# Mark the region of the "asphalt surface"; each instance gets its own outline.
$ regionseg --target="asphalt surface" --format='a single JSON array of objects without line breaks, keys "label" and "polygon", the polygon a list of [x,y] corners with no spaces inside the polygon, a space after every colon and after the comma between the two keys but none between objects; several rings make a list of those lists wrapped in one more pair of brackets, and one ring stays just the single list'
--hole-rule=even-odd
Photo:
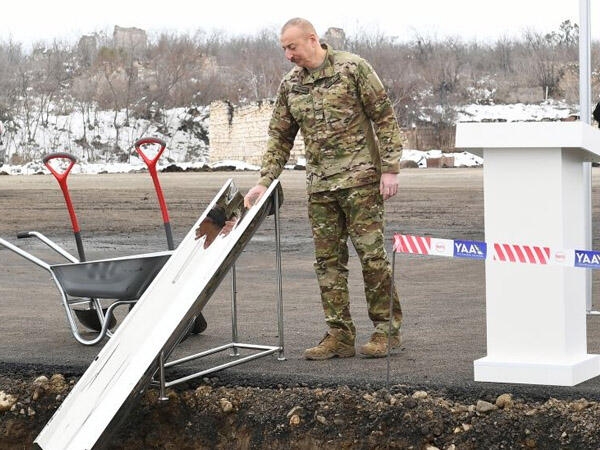
[{"label": "asphalt surface", "polygon": [[[402,346],[387,359],[346,358],[319,362],[302,360],[303,349],[317,344],[326,332],[312,265],[313,247],[305,211],[303,172],[286,172],[282,177],[285,201],[281,211],[285,361],[269,356],[209,375],[230,383],[271,386],[278,385],[334,386],[343,384],[378,387],[401,384],[462,394],[489,392],[515,392],[532,397],[575,397],[600,398],[600,376],[571,388],[473,382],[473,361],[486,355],[484,265],[481,261],[404,255],[395,256],[396,279],[404,314]],[[0,249],[0,372],[27,370],[50,374],[55,371],[83,373],[103,345],[83,346],[75,341],[68,326],[58,291],[48,273],[7,249]],[[72,178],[74,202],[81,204],[80,215],[88,214],[83,227],[88,260],[161,250],[167,247],[156,209],[152,214],[154,196],[147,174],[80,176]],[[394,231],[448,238],[483,239],[482,169],[405,170],[401,176],[401,193],[388,204],[389,249]],[[15,232],[30,229],[39,230],[70,251],[75,253],[72,235],[58,188],[51,177],[0,177],[0,210],[4,215],[0,236],[51,264],[63,260],[38,240],[15,240]],[[274,222],[268,218],[246,247],[236,264],[239,342],[274,346],[279,343],[276,309],[276,279]],[[243,192],[256,181],[256,173],[233,173],[225,174],[162,174],[166,197],[173,199],[175,242],[181,239],[226,178],[234,178]],[[188,338],[175,350],[174,358],[232,342],[231,279],[228,275],[203,310],[209,325],[204,333]],[[357,346],[368,339],[373,327],[368,320],[358,259],[353,256],[350,263],[351,310],[358,330]],[[227,353],[185,364],[170,373],[171,377],[203,370],[233,359]],[[600,353],[600,315],[588,317],[588,353]],[[597,200],[599,172],[594,168],[594,206]],[[598,275],[594,274],[594,299],[599,293]],[[594,207],[594,223],[599,216]]]}]

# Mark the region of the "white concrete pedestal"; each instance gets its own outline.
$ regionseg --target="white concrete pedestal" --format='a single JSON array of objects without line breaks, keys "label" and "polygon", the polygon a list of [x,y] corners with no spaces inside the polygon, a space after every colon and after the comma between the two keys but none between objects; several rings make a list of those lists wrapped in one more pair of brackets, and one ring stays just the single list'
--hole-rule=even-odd
[{"label": "white concrete pedestal", "polygon": [[[586,211],[583,161],[600,160],[600,132],[581,122],[543,122],[539,123],[467,123],[457,125],[456,146],[484,157],[485,242],[546,246],[557,249],[585,249]],[[586,269],[568,267],[501,262],[488,259],[486,263],[486,298],[487,356],[474,362],[474,379],[480,381],[572,386],[600,374],[600,355],[587,354],[586,319]]]}]

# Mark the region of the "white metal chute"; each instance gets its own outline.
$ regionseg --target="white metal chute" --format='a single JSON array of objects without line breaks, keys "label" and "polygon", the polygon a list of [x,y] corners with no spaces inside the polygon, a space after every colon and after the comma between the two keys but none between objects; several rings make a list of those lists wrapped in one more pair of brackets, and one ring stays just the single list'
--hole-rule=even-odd
[{"label": "white metal chute", "polygon": [[274,196],[281,195],[279,181],[275,180],[257,204],[250,208],[226,236],[219,235],[210,246],[204,248],[202,239],[196,241],[195,230],[220,198],[236,187],[229,180],[191,229],[112,337],[94,360],[35,441],[36,448],[47,450],[77,450],[97,448],[107,443],[110,437],[143,390],[152,380],[159,367],[160,355],[169,355],[187,329],[188,325],[196,313],[201,310],[239,255],[246,244],[272,208]]}]

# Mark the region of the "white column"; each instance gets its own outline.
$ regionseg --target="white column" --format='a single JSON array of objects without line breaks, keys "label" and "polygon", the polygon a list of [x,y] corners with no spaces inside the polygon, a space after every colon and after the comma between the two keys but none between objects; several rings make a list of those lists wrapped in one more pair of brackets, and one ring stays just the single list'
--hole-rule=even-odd
[{"label": "white column", "polygon": [[[600,132],[580,122],[560,123],[524,123],[458,124],[456,147],[484,154],[484,172],[485,241],[489,243],[535,245],[560,249],[586,249],[586,231],[588,227],[583,200],[585,193],[583,162],[600,158]],[[486,264],[486,300],[487,356],[474,361],[475,381],[566,385],[571,386],[600,374],[600,356],[587,354],[586,321],[586,270],[572,267],[499,262],[487,259]]]}]

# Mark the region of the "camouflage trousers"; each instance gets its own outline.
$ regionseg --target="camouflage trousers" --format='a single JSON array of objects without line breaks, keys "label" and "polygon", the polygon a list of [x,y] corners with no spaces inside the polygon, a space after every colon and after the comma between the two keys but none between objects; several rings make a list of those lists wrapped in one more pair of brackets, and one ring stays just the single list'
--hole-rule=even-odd
[{"label": "camouflage trousers", "polygon": [[[388,260],[384,244],[384,207],[378,184],[371,184],[354,188],[310,194],[308,202],[308,211],[314,240],[316,261],[314,265],[320,289],[326,323],[332,328],[342,329],[346,337],[353,342],[356,332],[350,312],[348,285],[348,239],[349,237],[361,262],[365,293],[369,316],[377,331],[387,334],[389,327],[389,303],[392,286],[391,266]],[[402,319],[402,313],[397,292],[393,287],[393,308],[392,333],[396,333],[400,327]]]}]

